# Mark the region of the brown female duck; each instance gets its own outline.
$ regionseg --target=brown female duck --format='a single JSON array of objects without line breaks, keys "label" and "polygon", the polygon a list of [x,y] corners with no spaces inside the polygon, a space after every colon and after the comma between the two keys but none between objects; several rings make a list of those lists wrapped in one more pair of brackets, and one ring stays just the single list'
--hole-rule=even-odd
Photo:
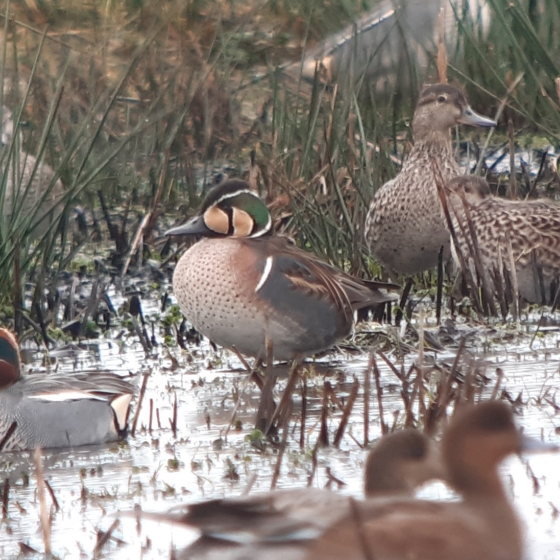
[{"label": "brown female duck", "polygon": [[184,225],[168,230],[165,235],[194,235],[204,237],[184,253],[174,271],[173,286],[180,308],[192,325],[215,343],[253,357],[268,358],[268,349],[272,349],[272,358],[283,361],[294,360],[327,349],[350,333],[353,327],[353,312],[358,309],[395,300],[398,296],[385,292],[383,288],[399,288],[393,285],[366,281],[351,276],[299,249],[288,238],[272,235],[270,215],[263,201],[242,180],[228,180],[209,191],[198,215]]},{"label": "brown female duck", "polygon": [[[214,500],[188,506],[188,513],[142,514],[145,518],[197,527],[204,536],[180,554],[180,558],[202,559],[221,558],[231,559],[252,558],[282,558],[292,560],[303,557],[310,542],[322,534],[331,525],[349,514],[352,498],[327,490],[308,488],[275,491],[260,495]],[[405,429],[382,437],[368,456],[365,471],[365,492],[368,497],[383,500],[389,497],[410,497],[416,488],[430,480],[445,477],[438,451],[432,441],[425,435],[413,429]]]},{"label": "brown female duck", "polygon": [[393,500],[381,506],[375,499],[356,504],[355,513],[344,521],[332,526],[309,550],[305,560],[356,560],[366,558],[381,560],[521,560],[523,553],[523,535],[519,519],[508,498],[499,476],[498,466],[508,455],[545,446],[539,442],[529,442],[515,427],[510,407],[501,401],[491,401],[475,406],[466,406],[457,412],[444,435],[442,446],[442,454],[447,473],[447,481],[463,498],[461,502],[435,502],[424,500]]},{"label": "brown female duck", "polygon": [[393,279],[399,275],[415,274],[435,267],[442,247],[449,253],[449,234],[438,194],[437,180],[444,182],[460,174],[460,169],[453,156],[450,134],[450,129],[458,124],[465,124],[489,127],[496,125],[495,121],[479,115],[471,109],[463,92],[451,85],[437,84],[425,88],[420,95],[413,119],[412,126],[414,145],[399,174],[380,188],[371,203],[365,224],[365,239],[372,254],[387,270]]},{"label": "brown female duck", "polygon": [[[503,290],[516,284],[519,297],[526,302],[546,304],[553,301],[559,286],[560,270],[560,205],[551,201],[541,200],[508,200],[492,196],[487,182],[483,178],[472,176],[461,176],[447,183],[448,201],[452,210],[451,215],[457,240],[456,257],[459,251],[466,266],[470,267],[473,278],[482,277],[494,294],[499,290]],[[475,261],[476,253],[481,261],[477,270]]]}]

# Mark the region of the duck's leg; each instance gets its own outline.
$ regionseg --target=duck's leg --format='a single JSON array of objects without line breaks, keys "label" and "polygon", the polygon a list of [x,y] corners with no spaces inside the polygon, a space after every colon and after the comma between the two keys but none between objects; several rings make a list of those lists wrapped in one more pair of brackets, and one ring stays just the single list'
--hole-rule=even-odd
[{"label": "duck's leg", "polygon": [[292,409],[292,396],[296,386],[296,384],[300,376],[300,367],[302,362],[302,358],[293,360],[287,384],[281,399],[275,411],[268,424],[265,433],[269,433],[276,421],[276,427],[280,427],[284,424],[286,415],[290,414]]}]

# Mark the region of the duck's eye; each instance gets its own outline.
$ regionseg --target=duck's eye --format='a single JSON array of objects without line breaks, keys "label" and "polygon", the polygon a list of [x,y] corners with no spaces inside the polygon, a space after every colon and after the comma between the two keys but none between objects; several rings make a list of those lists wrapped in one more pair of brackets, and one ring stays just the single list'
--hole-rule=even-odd
[{"label": "duck's eye", "polygon": [[439,103],[443,103],[447,101],[447,96],[443,95],[439,95],[437,98],[437,102]]}]

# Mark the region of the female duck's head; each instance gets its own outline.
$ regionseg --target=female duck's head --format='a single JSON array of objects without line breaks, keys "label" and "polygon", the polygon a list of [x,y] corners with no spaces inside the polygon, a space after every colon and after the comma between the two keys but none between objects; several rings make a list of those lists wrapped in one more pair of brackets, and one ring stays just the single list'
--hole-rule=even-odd
[{"label": "female duck's head", "polygon": [[446,133],[454,126],[458,124],[465,124],[473,126],[490,127],[496,126],[496,121],[478,114],[471,108],[464,93],[456,87],[446,84],[437,84],[425,87],[419,98],[413,119],[413,132],[415,141],[434,133],[437,134]]}]

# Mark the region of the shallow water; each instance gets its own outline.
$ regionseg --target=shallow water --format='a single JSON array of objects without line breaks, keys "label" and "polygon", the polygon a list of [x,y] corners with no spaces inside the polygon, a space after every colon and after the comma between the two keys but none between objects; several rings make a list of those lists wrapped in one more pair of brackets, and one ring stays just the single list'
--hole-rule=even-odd
[{"label": "shallow water", "polygon": [[[164,511],[175,505],[215,497],[240,495],[252,477],[257,475],[251,492],[268,491],[278,455],[269,445],[263,453],[251,446],[246,437],[251,431],[258,398],[256,389],[239,370],[238,359],[228,352],[215,353],[206,342],[186,351],[159,347],[154,357],[147,358],[133,335],[125,335],[115,342],[99,341],[58,360],[58,368],[90,368],[98,365],[138,379],[144,373],[150,373],[145,399],[141,410],[137,433],[123,443],[93,448],[44,452],[44,470],[61,510],[53,512],[52,545],[57,558],[92,557],[98,529],[107,530],[114,521],[116,511],[131,511],[137,503],[146,511]],[[489,393],[495,381],[496,365],[504,371],[503,387],[515,398],[521,392],[519,423],[529,434],[560,443],[560,422],[553,405],[560,382],[560,354],[558,333],[554,328],[535,341],[530,351],[531,334],[508,329],[479,329],[467,348],[472,355],[487,362],[486,374],[491,379],[485,392]],[[560,454],[509,460],[504,467],[504,478],[529,529],[532,559],[539,560],[560,559],[560,526],[555,514],[560,510]],[[20,541],[41,552],[44,548],[40,528],[34,469],[29,453],[0,455],[1,474],[10,477],[9,518],[0,525],[0,558],[17,558]],[[194,531],[143,520],[140,532],[133,518],[122,518],[112,540],[104,546],[100,557],[115,560],[134,558],[167,558],[172,547],[181,548],[195,537]],[[319,450],[319,465],[311,484],[322,488],[327,483],[327,467],[346,484],[341,491],[360,497],[364,452],[357,443],[364,440],[363,398],[359,397],[339,449],[327,448]],[[323,387],[323,376],[318,374],[309,380],[310,396],[305,452],[299,450],[299,422],[284,456],[278,487],[305,487],[311,469],[310,450],[318,433],[317,414],[321,401],[313,389]],[[353,373],[362,381],[368,358],[366,354],[355,355],[341,351],[326,357],[342,371],[328,377],[338,396],[348,393]],[[379,359],[384,396],[385,420],[392,424],[392,411],[402,409],[397,379]],[[232,429],[225,435],[238,392],[243,394],[236,416],[244,422],[241,431]],[[371,398],[370,440],[379,436],[379,417],[374,393]],[[433,485],[422,491],[423,496],[449,498],[442,485]],[[179,401],[176,439],[170,427],[175,396]],[[149,400],[159,412],[160,429],[154,413],[149,433]],[[337,429],[340,414],[334,412],[328,422],[331,434]],[[35,354],[32,369],[40,368],[41,352]],[[453,348],[437,356],[437,360],[453,357]],[[434,352],[426,352],[426,363],[435,360]],[[29,476],[29,484],[22,483],[22,473]],[[411,353],[404,363],[409,363],[416,357]]]}]

